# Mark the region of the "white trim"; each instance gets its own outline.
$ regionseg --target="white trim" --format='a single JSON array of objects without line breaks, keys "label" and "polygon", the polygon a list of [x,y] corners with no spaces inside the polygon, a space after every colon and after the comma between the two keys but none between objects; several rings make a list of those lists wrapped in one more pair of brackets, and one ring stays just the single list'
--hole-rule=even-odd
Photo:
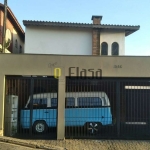
[{"label": "white trim", "polygon": [[128,85],[130,86],[125,86],[125,89],[150,89],[150,86],[132,86]]},{"label": "white trim", "polygon": [[144,122],[125,122],[125,124],[136,125],[146,125],[148,123]]}]

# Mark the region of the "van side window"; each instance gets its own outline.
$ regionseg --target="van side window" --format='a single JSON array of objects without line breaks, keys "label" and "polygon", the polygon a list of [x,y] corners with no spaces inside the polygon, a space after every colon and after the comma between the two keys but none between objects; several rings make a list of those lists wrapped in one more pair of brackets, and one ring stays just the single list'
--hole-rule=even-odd
[{"label": "van side window", "polygon": [[51,98],[51,107],[57,107],[57,98]]},{"label": "van side window", "polygon": [[79,97],[77,100],[78,106],[81,107],[98,107],[102,106],[102,100],[98,97]]},{"label": "van side window", "polygon": [[69,98],[65,98],[66,106],[67,107],[74,107],[75,105],[75,98],[73,97],[67,97]]},{"label": "van side window", "polygon": [[[33,99],[33,108],[46,108],[47,106],[47,98],[36,98],[38,99]],[[29,109],[31,104],[31,99],[30,102],[28,106]]]}]

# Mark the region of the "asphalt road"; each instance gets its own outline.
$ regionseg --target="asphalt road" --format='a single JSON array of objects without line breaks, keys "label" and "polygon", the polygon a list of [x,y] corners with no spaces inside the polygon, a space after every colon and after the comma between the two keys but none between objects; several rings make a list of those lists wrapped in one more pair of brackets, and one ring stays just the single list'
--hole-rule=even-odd
[{"label": "asphalt road", "polygon": [[26,147],[13,144],[8,143],[0,142],[0,150],[41,150],[43,149],[38,149]]}]

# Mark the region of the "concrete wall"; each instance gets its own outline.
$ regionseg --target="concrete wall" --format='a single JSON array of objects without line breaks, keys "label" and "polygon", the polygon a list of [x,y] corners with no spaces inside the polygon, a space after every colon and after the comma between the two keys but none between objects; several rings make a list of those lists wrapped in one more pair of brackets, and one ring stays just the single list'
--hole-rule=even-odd
[{"label": "concrete wall", "polygon": [[125,32],[121,31],[117,31],[116,29],[116,31],[108,30],[102,30],[100,33],[100,55],[101,53],[101,43],[103,42],[107,42],[108,46],[108,55],[112,55],[111,50],[111,46],[113,42],[117,42],[119,45],[119,55],[125,55]]},{"label": "concrete wall", "polygon": [[[82,68],[87,69],[102,69],[102,73],[104,77],[150,77],[150,72],[149,67],[150,61],[150,57],[147,56],[143,57],[138,56],[140,57],[115,56],[83,56],[74,56],[52,55],[46,55],[24,54],[20,55],[10,54],[12,55],[6,54],[1,54],[0,57],[0,64],[1,70],[0,74],[7,75],[49,75],[47,76],[53,75],[53,72],[51,72],[53,66],[62,68],[65,72],[65,76],[69,76],[69,67],[79,67],[80,71]],[[91,75],[90,71],[87,75],[91,76]],[[74,74],[72,74],[72,76],[77,76]],[[121,66],[121,68],[116,66]]]},{"label": "concrete wall", "polygon": [[[59,95],[58,100],[58,119],[57,138],[59,139],[63,139],[65,135],[64,134],[64,113],[62,113],[65,109],[65,76],[69,76],[69,67],[79,67],[79,70],[86,69],[95,69],[93,70],[101,69],[102,71],[102,77],[146,77],[150,78],[150,71],[149,67],[150,61],[150,57],[139,57],[141,56],[134,57],[118,56],[120,57],[102,56],[73,56],[51,55],[31,55],[23,54],[25,55],[13,54],[1,54],[0,57],[0,66],[1,70],[0,75],[0,127],[0,134],[3,135],[4,125],[4,98],[5,96],[4,92],[5,86],[5,75],[33,75],[54,76],[53,72],[54,68],[58,68],[58,67],[62,69],[62,75],[59,80],[58,91]],[[87,76],[91,76],[91,73],[87,71]],[[76,73],[74,69],[74,74],[71,75],[76,77]]]},{"label": "concrete wall", "polygon": [[26,27],[25,36],[25,53],[45,54],[58,54],[77,55],[92,55],[92,30],[87,30],[83,29],[81,30],[77,29],[61,28],[52,28],[44,27],[46,28],[38,27]]}]

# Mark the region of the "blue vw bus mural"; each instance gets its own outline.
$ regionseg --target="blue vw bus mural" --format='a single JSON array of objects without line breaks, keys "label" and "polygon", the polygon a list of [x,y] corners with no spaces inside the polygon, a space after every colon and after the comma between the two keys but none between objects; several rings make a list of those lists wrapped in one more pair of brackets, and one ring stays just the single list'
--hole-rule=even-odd
[{"label": "blue vw bus mural", "polygon": [[[112,125],[112,117],[110,103],[109,99],[105,92],[68,92],[66,93],[65,106],[66,106],[65,111],[65,126],[82,126],[89,132],[93,134],[98,132],[100,127],[103,126]],[[24,109],[21,110],[21,125],[23,129],[29,129],[30,127],[30,113],[32,107],[32,122],[31,124],[35,133],[42,133],[47,131],[48,127],[56,127],[57,125],[57,93],[40,93],[38,94],[34,94],[32,97],[30,96]]]}]

